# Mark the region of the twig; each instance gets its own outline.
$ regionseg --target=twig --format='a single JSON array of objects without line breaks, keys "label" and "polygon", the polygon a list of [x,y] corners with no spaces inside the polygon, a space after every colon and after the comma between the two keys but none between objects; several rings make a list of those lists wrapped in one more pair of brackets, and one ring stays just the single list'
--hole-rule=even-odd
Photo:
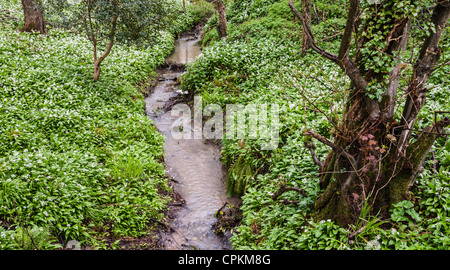
[{"label": "twig", "polygon": [[183,204],[181,203],[169,203],[168,206],[183,206]]},{"label": "twig", "polygon": [[222,210],[228,203],[229,202],[225,202],[222,207],[219,208],[216,212],[216,213],[220,213],[221,210],[222,212]]}]

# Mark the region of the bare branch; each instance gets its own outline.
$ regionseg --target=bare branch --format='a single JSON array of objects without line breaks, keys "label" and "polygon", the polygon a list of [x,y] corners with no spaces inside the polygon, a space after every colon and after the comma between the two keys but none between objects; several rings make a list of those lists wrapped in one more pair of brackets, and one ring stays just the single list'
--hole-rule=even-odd
[{"label": "bare branch", "polygon": [[351,240],[355,238],[355,236],[359,234],[366,228],[367,224],[364,224],[363,226],[356,231],[354,232],[350,235],[349,235],[348,239]]},{"label": "bare branch", "polygon": [[345,186],[349,185],[350,184],[350,180],[353,180],[356,174],[358,166],[357,162],[354,157],[347,152],[341,147],[329,141],[329,140],[313,131],[309,130],[306,130],[303,134],[307,136],[310,136],[318,140],[328,146],[332,148],[332,150],[338,154],[342,154],[347,158],[351,165],[353,169],[350,176],[349,177],[347,182],[346,180]]},{"label": "bare branch", "polygon": [[345,29],[341,42],[338,55],[338,58],[341,62],[348,54],[348,50],[349,50],[353,32],[354,32],[354,25],[358,14],[359,4],[359,0],[350,0],[350,4],[348,13],[347,18],[346,26]]}]

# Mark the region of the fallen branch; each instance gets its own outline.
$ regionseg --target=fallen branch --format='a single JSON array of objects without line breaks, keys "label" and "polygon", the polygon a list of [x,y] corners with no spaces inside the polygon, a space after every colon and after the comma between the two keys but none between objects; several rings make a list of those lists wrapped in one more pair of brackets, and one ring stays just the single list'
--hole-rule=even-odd
[{"label": "fallen branch", "polygon": [[350,174],[347,178],[342,187],[342,192],[346,191],[354,179],[355,179],[358,166],[357,162],[353,156],[345,151],[343,148],[329,141],[329,140],[322,136],[310,130],[306,130],[303,134],[307,136],[309,136],[313,137],[328,146],[332,148],[332,149],[335,153],[344,155],[347,158],[351,165],[353,169],[350,173]]},{"label": "fallen branch", "polygon": [[314,41],[314,37],[310,26],[307,22],[307,19],[296,9],[292,0],[289,1],[289,6],[296,17],[301,21],[304,31],[307,36],[307,41],[309,45],[310,49],[311,48],[318,53],[328,59],[332,60],[333,62],[337,62],[338,60],[338,56],[328,52],[317,46],[316,42]]}]

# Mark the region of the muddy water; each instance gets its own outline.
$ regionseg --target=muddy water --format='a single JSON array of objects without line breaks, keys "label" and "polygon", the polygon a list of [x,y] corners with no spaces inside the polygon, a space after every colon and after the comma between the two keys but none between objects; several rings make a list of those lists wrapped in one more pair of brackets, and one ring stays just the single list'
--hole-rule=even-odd
[{"label": "muddy water", "polygon": [[[214,213],[227,202],[234,205],[238,204],[238,198],[226,198],[224,169],[220,159],[220,152],[217,147],[199,139],[179,140],[172,138],[171,133],[172,125],[177,118],[171,116],[171,111],[164,112],[163,108],[169,99],[178,95],[180,91],[177,87],[173,87],[174,82],[182,73],[168,70],[160,72],[159,80],[152,94],[146,100],[146,112],[154,121],[157,127],[165,136],[165,160],[167,173],[175,180],[174,188],[184,199],[185,203],[181,210],[177,213],[177,217],[171,226],[176,231],[169,236],[165,236],[166,249],[229,249],[230,245],[227,240],[214,234],[212,226],[215,221]],[[197,39],[186,37],[177,40],[175,51],[167,60],[183,64],[191,62],[201,53],[200,47],[196,46]]]}]

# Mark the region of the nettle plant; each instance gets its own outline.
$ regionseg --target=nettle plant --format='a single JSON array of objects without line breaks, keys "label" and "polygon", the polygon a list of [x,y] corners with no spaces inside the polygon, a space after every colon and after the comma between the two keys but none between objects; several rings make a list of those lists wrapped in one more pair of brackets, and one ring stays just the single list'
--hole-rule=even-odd
[{"label": "nettle plant", "polygon": [[148,1],[136,0],[50,0],[45,5],[47,19],[52,25],[75,29],[75,31],[82,32],[91,43],[92,45],[94,64],[94,73],[93,77],[95,81],[99,81],[101,69],[101,64],[110,53],[113,47],[116,42],[127,43],[132,43],[142,45],[153,45],[160,31],[166,27],[170,21],[175,16],[183,11],[176,12],[175,1],[169,0],[154,0]]}]

